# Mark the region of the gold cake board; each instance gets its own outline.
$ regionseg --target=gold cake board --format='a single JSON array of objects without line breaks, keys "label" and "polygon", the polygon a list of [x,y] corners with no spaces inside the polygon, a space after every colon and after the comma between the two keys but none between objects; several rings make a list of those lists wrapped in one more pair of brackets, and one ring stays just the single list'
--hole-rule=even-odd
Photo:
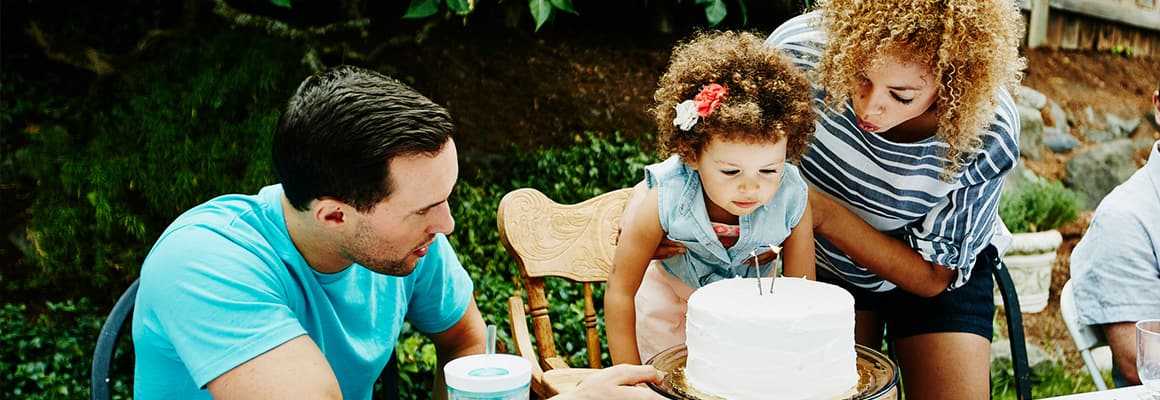
[{"label": "gold cake board", "polygon": [[[856,364],[859,375],[857,387],[852,389],[847,396],[834,400],[896,400],[898,396],[898,369],[890,359],[881,353],[861,345],[856,345]],[[646,363],[665,373],[665,377],[660,384],[648,383],[652,389],[667,398],[679,400],[716,400],[721,398],[700,392],[688,385],[684,375],[687,352],[685,345],[681,344],[665,350],[651,358]]]}]

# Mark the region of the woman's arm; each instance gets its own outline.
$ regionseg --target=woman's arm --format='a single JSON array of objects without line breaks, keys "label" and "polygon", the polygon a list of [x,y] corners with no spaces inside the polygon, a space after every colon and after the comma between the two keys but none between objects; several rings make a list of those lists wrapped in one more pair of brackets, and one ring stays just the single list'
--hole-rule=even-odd
[{"label": "woman's arm", "polygon": [[802,277],[812,280],[816,280],[816,263],[813,230],[812,212],[808,202],[802,217],[796,226],[791,230],[790,234],[782,245],[783,263],[783,276],[790,277]]},{"label": "woman's arm", "polygon": [[849,210],[825,194],[812,188],[809,192],[809,201],[813,219],[814,233],[821,236],[849,256],[856,262],[878,276],[918,296],[932,297],[946,290],[956,273],[952,269],[925,260],[913,249],[901,241],[880,232]]},{"label": "woman's arm", "polygon": [[636,340],[635,323],[635,296],[649,262],[663,235],[657,207],[657,189],[648,190],[632,214],[626,213],[622,216],[620,237],[613,260],[613,268],[609,277],[604,297],[605,301],[605,311],[606,333],[610,355],[614,364],[628,363],[633,364],[641,364]]}]

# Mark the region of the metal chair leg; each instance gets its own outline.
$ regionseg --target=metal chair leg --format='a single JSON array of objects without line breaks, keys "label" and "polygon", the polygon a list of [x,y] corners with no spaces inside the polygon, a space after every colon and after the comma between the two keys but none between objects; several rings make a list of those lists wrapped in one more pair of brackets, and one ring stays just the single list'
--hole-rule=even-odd
[{"label": "metal chair leg", "polygon": [[1003,300],[1007,323],[1008,336],[1011,347],[1011,354],[1015,377],[1015,382],[1017,393],[1017,398],[1021,400],[1032,400],[1031,389],[1030,370],[1020,307],[1014,283],[1005,264],[995,255],[992,271]]}]

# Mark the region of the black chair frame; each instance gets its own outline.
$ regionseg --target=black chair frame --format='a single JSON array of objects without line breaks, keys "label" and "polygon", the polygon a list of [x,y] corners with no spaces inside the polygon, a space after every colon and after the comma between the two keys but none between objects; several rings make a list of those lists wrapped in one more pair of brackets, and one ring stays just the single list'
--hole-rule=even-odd
[{"label": "black chair frame", "polygon": [[[90,389],[92,400],[111,400],[111,371],[117,343],[126,324],[131,318],[140,280],[135,281],[125,290],[115,304],[104,324],[99,334],[93,356]],[[372,396],[376,400],[399,400],[399,376],[396,358],[393,354],[377,380],[382,387]]]},{"label": "black chair frame", "polygon": [[1015,286],[1006,265],[999,256],[995,248],[991,245],[981,255],[990,261],[995,282],[1003,300],[1008,336],[1010,342],[1017,400],[1032,400],[1030,374],[1030,369],[1023,326],[1021,311]]},{"label": "black chair frame", "polygon": [[92,400],[107,400],[111,398],[110,373],[118,339],[123,328],[131,317],[139,284],[137,279],[126,289],[117,301],[101,329],[93,355],[90,387]]}]

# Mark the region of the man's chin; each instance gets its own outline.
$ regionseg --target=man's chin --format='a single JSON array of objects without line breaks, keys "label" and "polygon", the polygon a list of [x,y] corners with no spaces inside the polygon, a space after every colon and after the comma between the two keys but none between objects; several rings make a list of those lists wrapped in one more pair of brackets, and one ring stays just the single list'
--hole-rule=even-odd
[{"label": "man's chin", "polygon": [[418,262],[418,258],[411,259],[409,256],[407,260],[391,263],[387,265],[373,267],[365,266],[364,267],[371,271],[379,274],[400,277],[409,275],[416,269]]}]

